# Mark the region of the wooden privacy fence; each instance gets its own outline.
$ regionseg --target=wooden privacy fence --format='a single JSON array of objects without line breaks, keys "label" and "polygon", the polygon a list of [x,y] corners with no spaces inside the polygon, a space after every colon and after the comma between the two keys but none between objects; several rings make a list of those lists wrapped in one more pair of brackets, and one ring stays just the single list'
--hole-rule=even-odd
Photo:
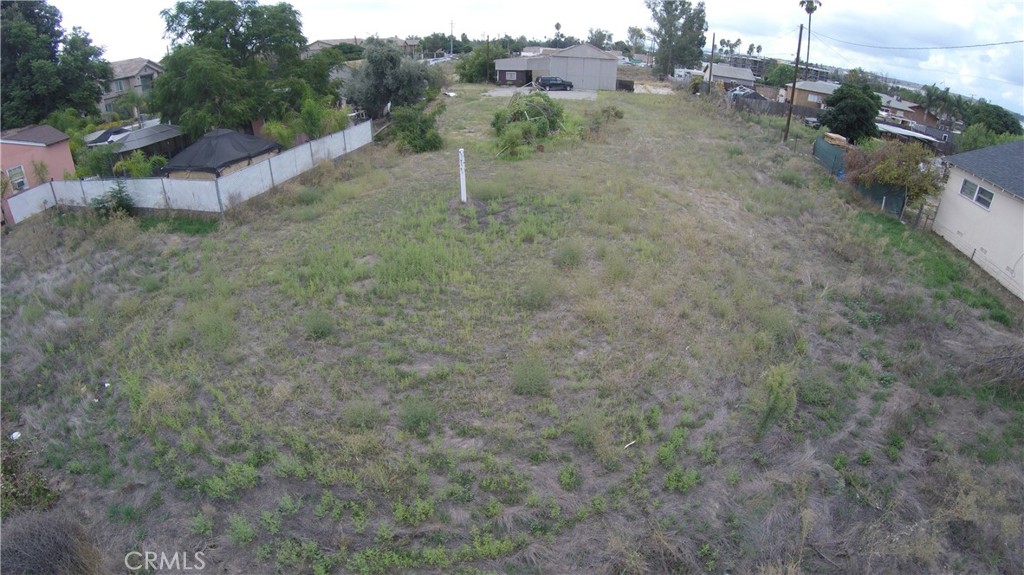
[{"label": "wooden privacy fence", "polygon": [[[165,178],[131,178],[123,180],[137,208],[219,213],[259,195],[311,169],[319,162],[338,158],[372,142],[372,123],[367,121],[285,151],[266,160],[214,180],[181,180]],[[58,180],[45,183],[6,198],[3,202],[7,223],[16,223],[55,206],[89,206],[92,199],[104,196],[115,184],[116,180]]]}]

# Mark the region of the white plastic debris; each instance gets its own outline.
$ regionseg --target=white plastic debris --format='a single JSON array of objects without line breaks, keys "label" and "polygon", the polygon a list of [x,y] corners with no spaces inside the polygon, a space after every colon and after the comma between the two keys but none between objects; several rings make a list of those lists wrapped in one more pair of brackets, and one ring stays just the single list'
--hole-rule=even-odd
[{"label": "white plastic debris", "polygon": [[10,436],[11,440],[16,440],[20,438],[22,433],[18,431],[14,431]]}]

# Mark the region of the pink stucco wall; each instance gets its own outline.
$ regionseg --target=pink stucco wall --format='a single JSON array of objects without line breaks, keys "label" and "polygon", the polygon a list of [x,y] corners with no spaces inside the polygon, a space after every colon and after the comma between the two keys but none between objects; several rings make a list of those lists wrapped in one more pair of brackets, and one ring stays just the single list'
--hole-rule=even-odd
[{"label": "pink stucco wall", "polygon": [[0,165],[6,174],[9,169],[19,166],[23,167],[26,179],[26,190],[42,183],[36,175],[32,162],[44,162],[48,169],[49,179],[65,179],[65,171],[73,177],[75,169],[68,140],[48,146],[35,146],[6,143],[0,144]]}]

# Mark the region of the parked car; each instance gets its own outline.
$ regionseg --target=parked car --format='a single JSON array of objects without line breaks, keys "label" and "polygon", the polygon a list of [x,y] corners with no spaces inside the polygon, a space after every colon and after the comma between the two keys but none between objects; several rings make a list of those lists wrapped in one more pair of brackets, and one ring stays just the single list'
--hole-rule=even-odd
[{"label": "parked car", "polygon": [[813,129],[820,129],[821,125],[820,121],[815,117],[806,117],[802,120],[804,125]]},{"label": "parked car", "polygon": [[536,78],[534,85],[541,89],[547,91],[571,91],[573,88],[573,83],[556,76],[543,76]]}]

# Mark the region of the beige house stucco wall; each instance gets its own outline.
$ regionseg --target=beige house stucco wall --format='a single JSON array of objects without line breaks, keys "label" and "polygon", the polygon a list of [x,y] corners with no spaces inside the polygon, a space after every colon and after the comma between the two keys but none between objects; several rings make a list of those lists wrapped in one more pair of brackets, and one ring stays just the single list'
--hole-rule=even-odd
[{"label": "beige house stucco wall", "polygon": [[[950,176],[942,193],[941,201],[933,227],[934,231],[965,254],[1019,298],[1024,299],[1024,200],[1008,193],[998,186],[970,174],[958,167],[951,166]],[[965,178],[993,192],[994,196],[990,207],[986,208],[959,193]]]}]

